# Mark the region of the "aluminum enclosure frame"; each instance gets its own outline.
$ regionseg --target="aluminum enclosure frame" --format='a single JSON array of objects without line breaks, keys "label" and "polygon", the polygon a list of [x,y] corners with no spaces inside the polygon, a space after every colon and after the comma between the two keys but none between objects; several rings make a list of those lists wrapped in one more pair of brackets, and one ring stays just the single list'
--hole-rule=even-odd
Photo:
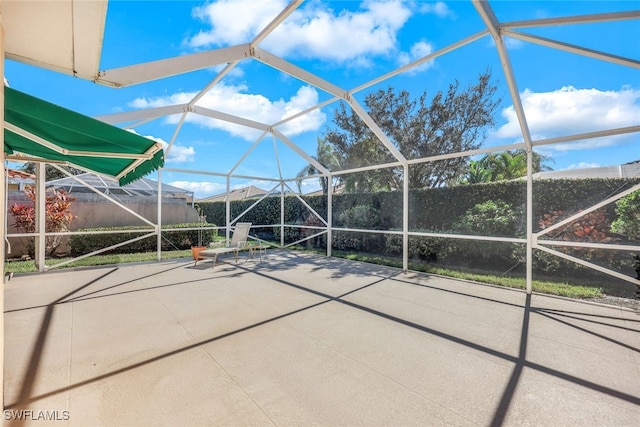
[{"label": "aluminum enclosure frame", "polygon": [[[237,163],[227,172],[202,171],[165,167],[158,171],[158,181],[161,186],[163,170],[225,177],[229,193],[231,179],[256,179],[275,182],[270,194],[279,186],[283,210],[285,201],[284,191],[295,178],[286,178],[280,173],[277,179],[258,176],[241,175],[234,172],[258,145],[270,134],[274,142],[274,154],[278,167],[280,162],[275,143],[276,138],[319,171],[320,175],[308,179],[323,177],[329,180],[345,174],[392,167],[402,168],[405,178],[411,165],[422,163],[494,152],[523,147],[527,154],[526,239],[512,238],[413,232],[409,231],[408,204],[408,182],[404,178],[402,231],[366,230],[333,227],[331,214],[333,190],[329,188],[327,205],[330,213],[326,219],[313,210],[313,215],[323,223],[325,227],[305,227],[320,230],[312,236],[287,245],[281,240],[281,247],[287,247],[326,233],[330,242],[333,231],[351,231],[367,233],[401,234],[403,239],[403,269],[408,271],[408,236],[424,236],[518,243],[526,244],[527,270],[526,274],[527,292],[532,292],[532,250],[539,249],[567,259],[571,258],[547,247],[563,242],[540,239],[547,233],[534,233],[532,212],[533,190],[532,162],[534,147],[615,135],[640,132],[640,125],[536,141],[532,139],[504,37],[509,37],[632,68],[640,69],[640,61],[522,33],[518,29],[525,28],[640,19],[640,11],[611,13],[509,22],[499,22],[489,2],[476,0],[471,2],[487,28],[350,90],[339,87],[261,48],[259,44],[302,4],[302,0],[293,1],[249,43],[108,70],[99,73],[93,80],[97,83],[114,87],[124,87],[226,63],[220,72],[186,104],[105,115],[96,117],[108,123],[136,122],[126,127],[131,128],[178,112],[181,116],[165,153],[170,152],[188,115],[195,114],[260,130],[262,134],[241,157]],[[487,37],[493,38],[523,137],[522,142],[507,145],[416,159],[406,159],[356,100],[353,95],[370,87],[462,47]],[[330,99],[273,124],[262,123],[196,105],[199,100],[241,62],[246,60],[255,60],[291,76],[331,95]],[[391,163],[337,171],[328,170],[278,130],[284,124],[337,101],[344,101],[365,122],[396,161]],[[228,237],[234,223],[260,202],[261,198],[238,217],[230,218],[230,203],[227,199],[225,230]],[[153,224],[158,241],[158,259],[161,259],[161,198],[158,202],[158,224]],[[606,244],[597,247],[602,249],[639,250],[636,246]],[[620,278],[620,273],[588,263],[581,263],[595,269]],[[282,212],[280,224],[264,224],[260,226],[299,227],[285,224]],[[585,210],[562,223],[567,223],[586,213]],[[606,200],[611,204],[623,194]],[[331,255],[331,246],[329,242],[326,255]],[[623,279],[635,283],[635,279],[627,277]],[[576,247],[585,245],[571,244]]]},{"label": "aluminum enclosure frame", "polygon": [[[211,52],[209,66],[215,65],[215,55],[221,55],[229,61],[226,67],[201,91],[187,104],[171,108],[172,113],[181,110],[183,114],[168,149],[169,151],[187,114],[199,114],[264,131],[228,173],[215,173],[165,167],[164,171],[204,173],[226,177],[228,194],[231,178],[271,180],[264,177],[251,177],[235,174],[235,170],[248,156],[268,133],[282,141],[318,170],[321,176],[331,181],[334,177],[351,173],[394,167],[402,168],[406,177],[409,165],[427,162],[494,152],[523,147],[527,153],[526,238],[522,239],[485,236],[455,235],[443,233],[426,233],[410,232],[408,224],[408,187],[406,178],[403,190],[403,232],[351,229],[333,227],[331,214],[325,219],[313,212],[327,226],[315,235],[287,245],[281,240],[281,246],[286,247],[326,233],[330,243],[333,231],[351,231],[369,233],[401,234],[403,238],[403,269],[408,271],[408,236],[425,236],[518,243],[526,243],[526,288],[528,293],[532,293],[532,253],[535,248],[578,262],[577,260],[547,247],[561,242],[539,239],[546,233],[533,233],[533,196],[533,151],[535,147],[614,135],[640,132],[640,125],[536,141],[532,139],[504,38],[505,36],[633,68],[640,68],[640,61],[534,36],[519,32],[520,28],[640,19],[640,11],[601,14],[532,20],[508,23],[499,22],[488,1],[473,0],[474,6],[487,29],[463,39],[351,90],[345,90],[258,47],[259,43],[303,2],[295,0],[250,43]],[[353,97],[354,94],[390,78],[488,36],[494,40],[523,137],[523,142],[503,146],[453,153],[425,158],[407,160],[398,150]],[[295,115],[270,125],[195,106],[196,102],[240,61],[252,59],[261,62],[330,94],[332,98]],[[397,162],[338,171],[329,171],[300,149],[277,129],[281,125],[339,100],[346,102],[371,129]],[[118,69],[116,73],[105,71],[95,82],[118,86],[143,82],[150,77],[141,71],[142,65]],[[176,58],[162,62],[163,66],[171,64],[162,76],[159,69],[154,71],[154,79],[200,68],[204,65],[199,62],[203,54],[198,53],[184,59]],[[158,109],[148,110],[100,117],[108,122],[138,120],[147,121],[160,117]],[[589,267],[633,283],[634,279],[591,263],[579,262]],[[605,244],[598,248],[632,251],[637,250],[636,246]],[[246,211],[236,218],[230,218],[230,205],[227,199],[227,236],[232,226]],[[332,205],[332,192],[330,187],[327,204],[330,213]],[[280,175],[281,189],[294,178],[285,179]],[[263,226],[300,227],[283,224],[282,216],[281,223]],[[624,195],[619,195],[605,201],[611,203]],[[586,211],[571,217],[568,221],[584,215]],[[326,255],[332,255],[329,242]],[[115,82],[114,74],[123,80]],[[274,156],[279,165],[277,149]]]}]

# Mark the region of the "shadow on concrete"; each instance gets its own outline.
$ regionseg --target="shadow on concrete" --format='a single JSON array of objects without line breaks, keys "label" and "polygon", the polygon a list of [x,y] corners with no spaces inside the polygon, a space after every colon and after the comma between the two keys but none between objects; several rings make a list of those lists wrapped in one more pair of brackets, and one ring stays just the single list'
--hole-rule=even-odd
[{"label": "shadow on concrete", "polygon": [[[115,268],[108,271],[78,288],[66,294],[49,304],[45,306],[46,308],[42,321],[40,325],[38,335],[34,343],[26,370],[21,383],[21,387],[18,396],[18,402],[26,402],[31,394],[34,384],[39,372],[42,353],[45,347],[47,340],[50,326],[53,319],[55,306],[65,299],[79,291],[88,287],[113,273],[119,269]],[[19,404],[13,409],[20,409]]]},{"label": "shadow on concrete", "polygon": [[[36,377],[38,364],[46,339],[46,334],[51,320],[51,316],[45,316],[46,320],[41,326],[40,333],[32,352],[29,366],[17,401],[6,405],[4,409],[19,409],[25,405],[47,397],[61,393],[98,381],[141,367],[146,365],[208,344],[267,324],[319,306],[346,296],[379,283],[385,279],[380,279],[355,289],[336,297],[327,296],[326,300],[261,321],[233,331],[191,344],[132,365],[119,369],[110,372],[54,391],[37,396],[30,397],[31,391],[33,387],[33,381]],[[84,288],[106,276],[109,272],[102,276],[83,286]]]},{"label": "shadow on concrete", "polygon": [[[244,265],[236,264],[235,268],[241,271],[233,274],[254,274],[275,283],[319,296],[324,300],[244,327],[167,352],[137,363],[36,396],[32,396],[33,382],[38,371],[39,359],[46,340],[47,331],[51,322],[54,305],[66,302],[78,302],[84,299],[106,297],[111,295],[94,296],[96,292],[102,292],[104,289],[63,301],[67,298],[112,273],[115,269],[108,272],[48,305],[47,312],[40,327],[40,332],[33,348],[24,383],[20,391],[18,400],[8,405],[7,409],[19,408],[24,405],[98,381],[136,369],[146,365],[261,326],[331,302],[335,302],[451,342],[496,357],[513,364],[514,368],[493,415],[490,425],[497,426],[503,425],[513,399],[524,368],[528,368],[621,400],[640,406],[640,397],[628,394],[527,360],[526,356],[530,319],[531,315],[537,314],[550,318],[553,314],[567,316],[588,314],[576,312],[561,312],[531,306],[531,295],[526,295],[524,305],[520,305],[417,283],[395,277],[402,273],[395,269],[377,269],[376,274],[370,274],[369,277],[379,275],[376,280],[335,297],[320,291],[308,288],[301,284],[282,279],[271,275],[272,271],[286,268],[286,264],[250,269]],[[514,356],[484,345],[359,304],[343,299],[347,296],[387,280],[400,281],[410,284],[429,288],[436,291],[453,293],[462,297],[479,298],[487,301],[523,308],[523,317],[518,355]],[[337,263],[327,263],[333,270],[330,275],[341,275],[350,274],[365,274],[361,265],[354,269],[342,266]],[[571,326],[634,351],[639,349],[569,323]],[[196,280],[160,285],[157,288],[214,279],[215,276]],[[113,285],[105,289],[112,289],[142,278]],[[153,287],[139,290],[125,291],[120,293],[136,292],[154,289]],[[342,265],[350,262],[342,260]],[[567,323],[556,318],[559,323]],[[158,272],[151,275],[163,274]],[[602,318],[608,317],[593,315]]]},{"label": "shadow on concrete", "polygon": [[526,297],[523,318],[519,352],[516,360],[514,368],[490,423],[491,426],[503,426],[507,414],[523,370],[526,364],[526,355],[529,329],[529,325],[531,310],[531,294],[527,294]]}]

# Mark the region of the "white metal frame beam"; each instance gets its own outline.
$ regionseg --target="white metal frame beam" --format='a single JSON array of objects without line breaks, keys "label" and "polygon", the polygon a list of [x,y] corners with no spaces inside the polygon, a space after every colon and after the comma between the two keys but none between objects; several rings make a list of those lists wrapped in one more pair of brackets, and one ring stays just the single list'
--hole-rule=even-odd
[{"label": "white metal frame beam", "polygon": [[94,118],[109,124],[114,124],[142,120],[145,122],[162,117],[177,114],[181,114],[189,111],[189,104],[177,104],[174,105],[131,111],[95,116]]},{"label": "white metal frame beam", "polygon": [[346,100],[354,111],[372,131],[375,135],[391,154],[395,158],[404,166],[407,165],[407,160],[401,152],[397,149],[378,125],[355,99],[349,95]]},{"label": "white metal frame beam", "polygon": [[282,72],[287,74],[311,85],[337,97],[342,98],[346,97],[347,91],[321,78],[314,74],[286,61],[285,60],[262,49],[255,47],[251,52],[254,59]]},{"label": "white metal frame beam", "polygon": [[491,7],[486,1],[477,0],[473,0],[473,4],[481,18],[485,24],[495,43],[510,94],[524,141],[527,155],[527,186],[526,191],[527,195],[526,206],[526,234],[527,238],[526,249],[526,290],[528,294],[532,294],[533,269],[532,271],[533,248],[533,181],[532,172],[533,160],[532,141],[524,110],[517,85],[515,77],[504,40],[502,36],[500,24]]},{"label": "white metal frame beam", "polygon": [[620,65],[636,68],[640,68],[640,61],[587,48],[538,36],[503,29],[502,34],[506,36],[552,48],[572,53],[581,55],[600,60],[614,63]]},{"label": "white metal frame beam", "polygon": [[575,16],[537,19],[517,21],[502,23],[501,27],[505,29],[535,27],[554,26],[570,24],[583,24],[603,22],[607,22],[625,20],[640,19],[640,11],[636,10],[637,11],[620,12],[593,14]]},{"label": "white metal frame beam", "polygon": [[489,33],[486,29],[481,31],[459,41],[423,57],[413,61],[392,71],[367,82],[349,91],[349,93],[354,94],[402,73],[408,71],[429,61],[436,59],[436,58],[482,38]]},{"label": "white metal frame beam", "polygon": [[112,69],[100,72],[94,81],[97,83],[118,88],[134,85],[177,75],[239,60],[249,57],[250,43],[180,56]]},{"label": "white metal frame beam", "polygon": [[251,46],[256,46],[261,42],[270,34],[289,16],[303,3],[303,0],[292,0],[266,27],[260,31],[260,33],[250,42]]}]

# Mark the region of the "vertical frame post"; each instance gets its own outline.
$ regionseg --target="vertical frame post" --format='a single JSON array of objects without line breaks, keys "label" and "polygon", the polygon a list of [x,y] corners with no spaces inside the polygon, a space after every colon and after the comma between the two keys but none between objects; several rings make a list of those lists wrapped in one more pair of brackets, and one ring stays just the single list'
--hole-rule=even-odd
[{"label": "vertical frame post", "polygon": [[403,258],[403,271],[406,272],[408,271],[408,250],[409,244],[408,240],[409,222],[409,165],[405,164],[403,168],[404,179],[403,180],[403,232],[402,236]]},{"label": "vertical frame post", "polygon": [[328,258],[332,256],[332,222],[333,224],[332,217],[333,219],[332,210],[333,188],[333,176],[329,174],[328,178],[327,191],[327,232],[326,236],[327,242],[327,247],[326,249]]},{"label": "vertical frame post", "polygon": [[526,225],[527,229],[526,258],[526,290],[527,294],[532,294],[533,262],[533,192],[533,151],[530,145],[526,148],[527,158],[527,162],[526,209]]},{"label": "vertical frame post", "polygon": [[226,213],[226,244],[228,245],[230,241],[230,230],[231,222],[230,199],[230,175],[227,175],[226,180],[226,210],[225,215]]},{"label": "vertical frame post", "polygon": [[162,236],[161,232],[162,220],[162,170],[160,167],[158,170],[157,203],[157,223],[156,227],[157,235],[157,260],[159,263],[162,259]]},{"label": "vertical frame post", "polygon": [[37,179],[35,208],[36,222],[35,253],[35,262],[39,272],[45,272],[46,244],[46,172],[46,163],[36,163],[36,175]]},{"label": "vertical frame post", "polygon": [[280,235],[281,233],[280,239],[280,243],[281,247],[283,247],[285,242],[284,229],[285,210],[284,205],[285,200],[284,197],[284,189],[285,189],[283,180],[282,182],[281,180],[280,185],[281,210],[280,217]]}]

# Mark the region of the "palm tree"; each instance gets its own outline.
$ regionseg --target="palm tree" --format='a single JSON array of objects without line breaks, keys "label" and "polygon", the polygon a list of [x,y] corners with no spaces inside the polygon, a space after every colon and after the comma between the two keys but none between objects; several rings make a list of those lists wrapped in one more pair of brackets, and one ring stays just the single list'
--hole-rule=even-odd
[{"label": "palm tree", "polygon": [[527,161],[526,154],[522,153],[517,153],[509,151],[495,154],[493,153],[488,155],[482,160],[486,162],[488,168],[491,172],[491,181],[509,180],[519,178],[525,176],[527,172]]},{"label": "palm tree", "polygon": [[472,160],[469,163],[467,172],[463,175],[461,177],[458,182],[460,184],[474,184],[486,182],[490,182],[492,177],[492,171],[488,169],[486,163],[481,160],[476,161]]},{"label": "palm tree", "polygon": [[[341,164],[338,154],[334,151],[333,147],[322,138],[318,137],[317,142],[316,154],[311,156],[313,158],[328,169],[330,170],[334,170],[339,168]],[[302,180],[303,177],[318,175],[320,173],[313,165],[309,164],[299,171],[296,177],[298,178],[296,181],[298,191],[301,192]],[[328,193],[328,177],[320,176],[319,181],[324,195]],[[334,178],[333,186],[334,190],[341,181],[341,178]]]},{"label": "palm tree", "polygon": [[[504,152],[487,154],[477,161],[472,160],[469,162],[467,171],[455,182],[458,184],[472,184],[504,180],[510,180],[520,178],[526,176],[527,170],[527,152],[523,149],[517,149],[513,150],[508,150]],[[533,173],[552,170],[548,163],[553,161],[549,158],[533,151]]]}]

